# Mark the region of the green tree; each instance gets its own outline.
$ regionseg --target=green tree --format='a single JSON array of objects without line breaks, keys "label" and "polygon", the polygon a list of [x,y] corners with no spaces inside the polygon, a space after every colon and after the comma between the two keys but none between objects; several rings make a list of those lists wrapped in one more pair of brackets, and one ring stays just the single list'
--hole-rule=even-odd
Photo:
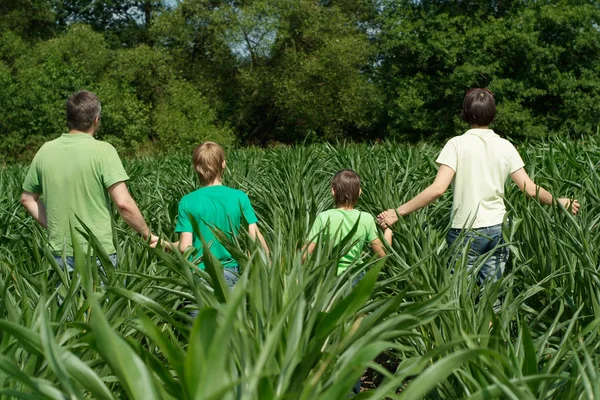
[{"label": "green tree", "polygon": [[586,2],[521,3],[513,2],[503,3],[502,13],[497,10],[501,2],[480,2],[473,15],[467,13],[476,2],[405,2],[388,2],[381,16],[381,32],[378,39],[382,62],[379,71],[379,83],[386,96],[388,133],[418,138],[433,135],[447,136],[464,131],[465,125],[458,117],[464,93],[471,87],[486,86],[495,92],[498,105],[498,117],[494,127],[502,133],[513,136],[543,136],[549,133],[582,134],[595,133],[598,127],[597,114],[599,101],[597,87],[600,82],[600,71],[595,61],[600,55],[600,32],[597,28],[600,17],[600,9]]},{"label": "green tree", "polygon": [[23,38],[30,40],[42,40],[52,37],[56,32],[56,16],[54,12],[54,0],[11,0],[0,2],[0,35],[8,31],[11,31]]}]

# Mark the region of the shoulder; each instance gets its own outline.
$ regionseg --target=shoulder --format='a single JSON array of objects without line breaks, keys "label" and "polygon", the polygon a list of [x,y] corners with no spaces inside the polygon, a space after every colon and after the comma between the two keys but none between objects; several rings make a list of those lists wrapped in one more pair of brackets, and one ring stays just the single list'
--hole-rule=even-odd
[{"label": "shoulder", "polygon": [[48,141],[41,145],[36,154],[36,156],[40,154],[43,154],[49,151],[53,151],[55,147],[59,144],[57,139],[53,139],[55,140]]},{"label": "shoulder", "polygon": [[234,198],[245,201],[249,201],[249,197],[248,194],[241,190],[229,187],[230,186],[222,186],[222,190],[228,192],[228,194]]},{"label": "shoulder", "polygon": [[331,210],[327,210],[317,214],[315,221],[326,221],[330,218],[333,211]]},{"label": "shoulder", "polygon": [[362,211],[360,211],[359,217],[362,222],[367,223],[375,222],[375,218],[372,214]]},{"label": "shoulder", "polygon": [[97,151],[104,155],[110,153],[117,153],[117,151],[115,147],[111,144],[107,142],[98,140],[95,140],[93,146],[97,148]]},{"label": "shoulder", "polygon": [[190,203],[192,203],[203,197],[202,192],[201,193],[202,188],[201,188],[187,194],[183,196],[179,202],[179,207],[184,206]]},{"label": "shoulder", "polygon": [[464,141],[465,139],[464,135],[458,135],[460,136],[455,136],[447,140],[444,146],[445,149],[450,147],[452,148],[456,148],[460,142]]}]

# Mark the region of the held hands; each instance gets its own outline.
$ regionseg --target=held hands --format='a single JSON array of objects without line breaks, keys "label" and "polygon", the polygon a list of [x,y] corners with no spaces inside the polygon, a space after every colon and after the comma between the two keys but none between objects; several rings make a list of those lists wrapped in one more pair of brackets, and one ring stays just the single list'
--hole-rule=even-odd
[{"label": "held hands", "polygon": [[151,248],[156,248],[158,245],[160,240],[159,237],[153,234],[151,234],[149,240],[149,244]]},{"label": "held hands", "polygon": [[580,205],[576,199],[563,198],[559,198],[558,201],[568,210],[570,210],[573,215],[577,214],[580,208]]},{"label": "held hands", "polygon": [[377,223],[384,229],[388,228],[394,224],[398,221],[397,210],[392,208],[385,211],[384,211],[377,216]]}]

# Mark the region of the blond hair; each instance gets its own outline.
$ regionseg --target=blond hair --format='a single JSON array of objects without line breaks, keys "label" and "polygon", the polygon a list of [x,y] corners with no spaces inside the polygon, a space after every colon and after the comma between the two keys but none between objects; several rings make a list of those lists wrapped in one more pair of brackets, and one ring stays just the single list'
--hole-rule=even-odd
[{"label": "blond hair", "polygon": [[213,182],[217,179],[221,179],[223,172],[223,165],[225,158],[224,150],[221,146],[214,142],[207,141],[199,145],[194,149],[192,158],[194,167],[198,174],[200,180],[203,185],[207,185]]}]

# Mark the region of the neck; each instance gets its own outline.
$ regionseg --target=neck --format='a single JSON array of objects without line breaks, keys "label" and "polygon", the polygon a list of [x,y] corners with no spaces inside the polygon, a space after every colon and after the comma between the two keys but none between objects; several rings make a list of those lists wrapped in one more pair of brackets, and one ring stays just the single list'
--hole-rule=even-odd
[{"label": "neck", "polygon": [[92,136],[94,135],[94,131],[93,130],[89,131],[81,131],[72,129],[67,133],[72,134],[87,134]]},{"label": "neck", "polygon": [[471,125],[471,129],[489,129],[488,126],[484,126],[474,125],[475,124]]},{"label": "neck", "polygon": [[222,181],[219,179],[217,179],[212,182],[205,185],[206,186],[218,186],[222,185]]},{"label": "neck", "polygon": [[336,207],[337,209],[344,210],[352,210],[355,208],[352,206],[343,205],[343,206]]}]

